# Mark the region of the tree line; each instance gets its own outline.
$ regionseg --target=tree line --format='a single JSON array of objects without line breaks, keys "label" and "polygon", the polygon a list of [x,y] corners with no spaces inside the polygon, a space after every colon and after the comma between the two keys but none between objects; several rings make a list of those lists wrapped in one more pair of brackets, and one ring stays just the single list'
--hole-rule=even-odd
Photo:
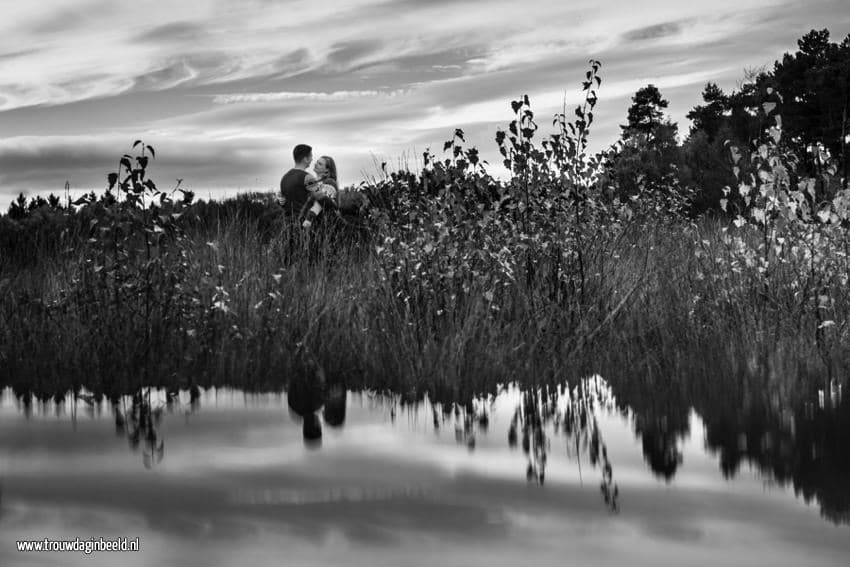
[{"label": "tree line", "polygon": [[620,139],[609,151],[606,181],[609,191],[621,199],[633,198],[642,193],[677,192],[689,196],[692,214],[720,211],[725,189],[737,186],[730,156],[730,148],[752,148],[764,134],[768,115],[775,111],[781,115],[783,135],[782,150],[795,163],[798,176],[816,178],[815,198],[818,202],[830,199],[838,189],[847,189],[850,91],[850,34],[840,43],[833,42],[827,29],[811,31],[798,40],[796,52],[786,54],[769,69],[748,70],[738,88],[728,93],[712,82],[705,85],[701,102],[686,115],[692,126],[683,141],[679,143],[679,126],[665,114],[668,102],[656,86],[651,83],[635,92]]}]

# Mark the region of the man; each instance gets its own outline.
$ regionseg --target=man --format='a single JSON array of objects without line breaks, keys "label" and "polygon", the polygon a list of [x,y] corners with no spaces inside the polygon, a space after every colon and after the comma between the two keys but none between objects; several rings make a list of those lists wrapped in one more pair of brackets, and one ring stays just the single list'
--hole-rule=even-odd
[{"label": "man", "polygon": [[297,144],[293,150],[293,156],[295,164],[282,178],[280,184],[281,195],[284,201],[283,205],[286,213],[291,217],[299,217],[310,196],[307,186],[319,181],[307,170],[312,162],[312,148],[305,144]]}]

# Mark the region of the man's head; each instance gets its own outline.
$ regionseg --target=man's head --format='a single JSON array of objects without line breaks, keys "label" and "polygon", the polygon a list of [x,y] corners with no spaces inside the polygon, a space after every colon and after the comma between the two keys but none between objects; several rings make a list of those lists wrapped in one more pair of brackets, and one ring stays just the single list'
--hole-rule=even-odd
[{"label": "man's head", "polygon": [[293,157],[296,165],[307,169],[312,161],[312,150],[311,146],[304,144],[297,144],[293,150]]}]

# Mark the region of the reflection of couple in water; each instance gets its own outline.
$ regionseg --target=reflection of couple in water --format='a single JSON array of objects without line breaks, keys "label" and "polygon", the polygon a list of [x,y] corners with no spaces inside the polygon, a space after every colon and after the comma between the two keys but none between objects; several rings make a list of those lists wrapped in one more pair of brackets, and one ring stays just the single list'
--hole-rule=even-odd
[{"label": "reflection of couple in water", "polygon": [[287,390],[288,405],[296,421],[302,420],[302,430],[304,442],[309,446],[320,446],[322,436],[322,425],[318,413],[321,409],[324,423],[331,427],[341,427],[345,421],[347,393],[345,387],[339,383],[328,384],[320,374],[307,373],[290,380]]},{"label": "reflection of couple in water", "polygon": [[322,156],[316,161],[313,174],[308,170],[313,160],[312,149],[309,145],[299,144],[293,149],[293,157],[296,165],[282,177],[280,184],[281,195],[283,199],[283,205],[290,218],[296,218],[300,220],[303,227],[308,228],[317,221],[324,210],[336,210],[338,188],[336,163],[330,156]]}]

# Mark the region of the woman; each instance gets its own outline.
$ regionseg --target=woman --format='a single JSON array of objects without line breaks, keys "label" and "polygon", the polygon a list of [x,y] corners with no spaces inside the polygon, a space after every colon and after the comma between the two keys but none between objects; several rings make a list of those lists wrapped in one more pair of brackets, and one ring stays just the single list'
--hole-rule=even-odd
[{"label": "woman", "polygon": [[323,210],[329,207],[334,207],[338,191],[337,170],[335,162],[330,156],[322,156],[316,162],[314,169],[316,176],[316,180],[308,185],[307,189],[310,194],[310,199],[307,204],[309,207],[305,216],[302,226],[309,227],[314,223]]}]

